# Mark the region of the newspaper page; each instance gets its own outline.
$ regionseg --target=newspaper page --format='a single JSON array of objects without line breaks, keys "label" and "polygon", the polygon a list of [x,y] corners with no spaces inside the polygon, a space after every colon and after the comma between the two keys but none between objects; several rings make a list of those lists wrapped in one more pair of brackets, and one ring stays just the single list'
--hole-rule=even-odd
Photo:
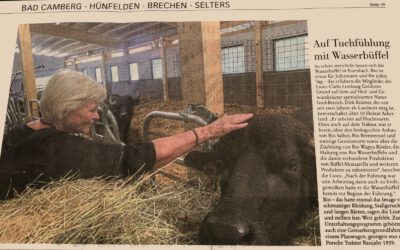
[{"label": "newspaper page", "polygon": [[[248,1],[233,0],[127,1],[38,0],[34,1],[1,1],[0,20],[2,24],[1,55],[0,125],[2,130],[2,154],[0,162],[0,249],[100,249],[104,247],[120,249],[177,247],[214,248],[260,245],[272,248],[282,245],[292,248],[331,247],[368,249],[373,248],[397,249],[400,244],[400,183],[399,130],[400,126],[397,67],[399,60],[399,36],[397,30],[399,3],[393,0],[369,1],[364,0]],[[155,125],[162,133],[171,130],[173,134],[194,128],[187,125],[177,128],[173,120],[199,119],[202,126],[212,122],[215,115],[252,112],[269,118],[252,135],[258,150],[248,150],[246,139],[226,144],[245,145],[234,153],[226,152],[225,160],[239,164],[241,170],[223,169],[222,175],[213,181],[215,194],[193,193],[187,184],[157,193],[157,188],[151,188],[138,198],[128,195],[127,183],[113,182],[115,200],[108,199],[111,184],[100,179],[64,181],[42,188],[14,189],[16,172],[26,175],[30,170],[14,168],[38,158],[34,146],[27,150],[14,150],[18,156],[9,153],[20,144],[7,145],[7,135],[14,128],[42,117],[40,99],[52,76],[61,70],[76,71],[100,84],[117,99],[106,99],[117,123],[109,125],[115,130],[99,129],[104,135],[90,134],[103,145],[111,142],[137,145],[135,134],[147,133],[143,123],[146,115],[155,110],[171,119]],[[111,109],[121,96],[141,102],[128,107],[134,111],[128,121],[125,142],[120,111]],[[75,156],[90,151],[78,149],[56,162],[76,162]],[[94,162],[99,164],[106,162],[114,145],[108,151],[97,152]],[[169,176],[182,172],[182,165],[162,169]],[[149,211],[153,214],[151,228],[139,223],[149,218]],[[198,145],[199,135],[193,129],[192,139]],[[191,170],[185,170],[185,177],[190,180]],[[194,158],[195,165],[200,164],[201,158]],[[207,158],[221,160],[221,155]],[[149,201],[150,207],[139,207]],[[104,124],[113,123],[105,117]],[[193,102],[204,106],[190,106]],[[223,145],[223,139],[215,143]]]}]

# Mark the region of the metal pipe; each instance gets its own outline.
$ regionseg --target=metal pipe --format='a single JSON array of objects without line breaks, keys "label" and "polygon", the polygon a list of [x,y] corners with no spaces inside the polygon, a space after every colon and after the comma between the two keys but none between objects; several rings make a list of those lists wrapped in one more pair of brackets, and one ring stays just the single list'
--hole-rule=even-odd
[{"label": "metal pipe", "polygon": [[155,111],[151,112],[145,117],[143,127],[143,133],[145,141],[149,141],[149,133],[150,133],[149,129],[151,121],[155,118],[163,118],[167,119],[176,120],[187,122],[192,122],[202,126],[207,125],[206,121],[200,117],[196,115],[192,115],[181,113],[166,112],[160,111]]},{"label": "metal pipe", "polygon": [[[120,137],[117,120],[110,110],[104,105],[100,105],[98,108],[99,115],[100,113],[101,120],[95,122],[91,124],[91,130],[90,128],[92,138],[106,143],[114,143],[118,144],[121,143]],[[97,133],[95,124],[103,128],[102,133],[101,135]]]},{"label": "metal pipe", "polygon": [[[150,125],[152,120],[156,118],[161,118],[195,123],[201,126],[205,126],[209,123],[201,117],[197,115],[189,114],[184,112],[178,113],[159,111],[153,111],[148,114],[144,119],[143,130],[143,135],[146,142],[150,140],[149,136],[151,132],[149,130]],[[182,179],[178,177],[160,170],[159,173],[166,177],[176,181],[182,181]],[[211,149],[216,140],[209,140],[201,146],[209,150]],[[180,157],[175,160],[175,163],[182,165],[186,167],[190,167],[184,164],[184,161],[182,157]],[[214,116],[210,116],[213,114],[208,115],[208,117],[211,117],[210,122],[212,122]],[[155,182],[155,175],[152,175],[152,178]],[[216,120],[216,115],[215,118]]]}]

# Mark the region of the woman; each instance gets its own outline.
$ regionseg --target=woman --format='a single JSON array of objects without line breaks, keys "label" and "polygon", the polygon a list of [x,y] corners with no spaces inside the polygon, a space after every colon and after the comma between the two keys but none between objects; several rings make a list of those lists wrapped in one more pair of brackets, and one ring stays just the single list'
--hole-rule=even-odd
[{"label": "woman", "polygon": [[33,182],[39,185],[52,179],[60,178],[69,173],[78,173],[81,178],[88,178],[96,176],[117,176],[122,177],[142,171],[165,165],[204,141],[224,135],[230,132],[247,126],[247,120],[251,118],[253,114],[245,114],[225,116],[208,125],[191,130],[172,136],[156,139],[150,142],[133,145],[120,145],[100,143],[89,140],[90,124],[99,118],[97,107],[106,97],[105,88],[88,77],[78,72],[68,71],[60,71],[50,79],[43,93],[40,104],[42,119],[33,121],[16,128],[9,132],[3,142],[2,155],[0,161],[0,199],[13,197],[11,188],[20,192],[29,184]]}]

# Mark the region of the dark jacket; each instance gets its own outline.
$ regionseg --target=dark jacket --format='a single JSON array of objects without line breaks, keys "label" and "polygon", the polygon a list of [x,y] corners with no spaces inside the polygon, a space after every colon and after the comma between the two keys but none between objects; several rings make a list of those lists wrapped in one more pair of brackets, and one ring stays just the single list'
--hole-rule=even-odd
[{"label": "dark jacket", "polygon": [[139,171],[145,171],[153,167],[155,160],[155,150],[152,142],[134,145],[125,145],[100,143],[89,140],[80,136],[50,128],[35,131],[26,126],[23,126],[11,131],[4,139],[3,144],[3,148],[0,160],[0,199],[12,198],[14,189],[19,192],[23,191],[29,184],[35,187],[41,186],[48,181],[61,178],[67,175],[77,174],[79,178],[87,178],[104,176],[109,176],[124,177]]}]

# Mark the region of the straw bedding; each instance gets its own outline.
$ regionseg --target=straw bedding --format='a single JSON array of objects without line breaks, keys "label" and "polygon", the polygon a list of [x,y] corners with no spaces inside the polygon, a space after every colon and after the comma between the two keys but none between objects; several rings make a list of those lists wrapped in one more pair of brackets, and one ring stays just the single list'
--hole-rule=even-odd
[{"label": "straw bedding", "polygon": [[[17,198],[0,203],[0,243],[41,243],[66,244],[197,244],[197,233],[202,219],[213,206],[218,198],[218,190],[212,186],[192,181],[190,185],[186,182],[176,182],[165,185],[159,185],[148,175],[126,180],[115,180],[95,179],[85,180],[73,178],[67,178],[50,183],[44,188],[37,190],[29,189]],[[315,211],[308,216],[300,228],[300,235],[293,242],[297,245],[312,245],[319,244],[319,233],[318,216]]]},{"label": "straw bedding", "polygon": [[74,178],[67,178],[50,183],[47,187],[39,190],[29,189],[18,198],[0,203],[0,243],[27,243],[114,244],[194,244],[196,240],[198,227],[202,218],[216,200],[217,193],[207,191],[207,187],[201,185],[195,186],[189,186],[182,182],[161,186],[156,185],[148,175],[137,178],[133,178],[126,180],[111,180],[99,179],[82,180]]},{"label": "straw bedding", "polygon": [[[181,177],[184,181],[173,181],[163,178],[157,173],[141,176],[134,176],[127,180],[105,179],[99,178],[84,180],[73,177],[69,177],[50,183],[44,188],[36,190],[28,188],[25,192],[14,199],[6,201],[0,201],[0,243],[41,243],[64,244],[197,244],[197,234],[202,219],[212,208],[218,199],[218,188],[214,179],[204,182],[204,176],[194,175],[188,175],[186,169],[172,164],[163,168],[162,171],[171,172]],[[294,241],[295,245],[320,245],[318,211],[309,214],[300,227],[300,234]],[[162,110],[181,110],[180,103],[164,107],[163,104],[150,102],[143,104],[134,121],[136,129],[139,123],[148,112],[146,108],[154,110],[162,106]],[[179,127],[166,122],[167,130],[179,130]],[[233,114],[239,109],[243,112],[243,107],[228,107]]]}]

